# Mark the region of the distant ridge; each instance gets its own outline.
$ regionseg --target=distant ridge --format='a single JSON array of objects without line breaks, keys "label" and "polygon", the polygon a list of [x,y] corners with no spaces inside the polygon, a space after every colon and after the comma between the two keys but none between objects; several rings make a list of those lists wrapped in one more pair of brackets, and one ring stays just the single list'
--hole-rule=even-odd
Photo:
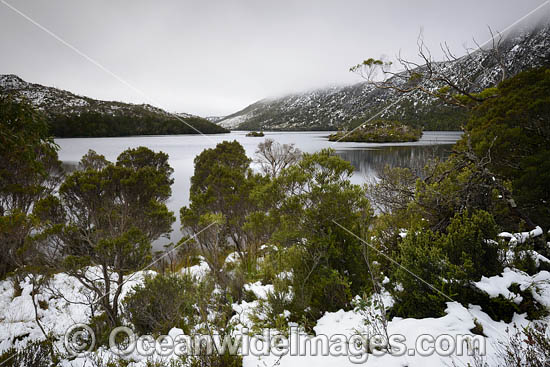
[{"label": "distant ridge", "polygon": [[204,134],[229,132],[228,130],[200,117],[185,113],[171,114],[162,109],[146,104],[133,104],[120,102],[99,100],[77,95],[68,91],[27,82],[13,74],[0,75],[0,95],[12,94],[17,99],[25,99],[37,109],[45,114],[49,122],[54,135],[60,137],[76,137],[144,135],[171,134],[198,134],[197,130]]}]

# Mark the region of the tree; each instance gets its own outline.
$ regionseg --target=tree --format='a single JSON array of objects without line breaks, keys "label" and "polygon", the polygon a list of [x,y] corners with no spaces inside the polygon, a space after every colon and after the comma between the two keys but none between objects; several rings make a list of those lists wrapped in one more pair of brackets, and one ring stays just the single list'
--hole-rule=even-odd
[{"label": "tree", "polygon": [[62,173],[61,165],[57,156],[57,147],[48,133],[48,127],[43,115],[35,110],[25,101],[18,101],[9,95],[0,97],[0,247],[0,279],[18,267],[28,264],[28,256],[33,256],[37,251],[22,247],[29,245],[29,235],[38,225],[36,216],[32,213],[38,202],[46,198],[53,193],[60,180]]},{"label": "tree", "polygon": [[[417,43],[420,62],[416,62],[397,55],[397,60],[400,70],[396,71],[391,70],[393,63],[385,60],[370,58],[354,66],[350,70],[360,75],[369,83],[377,88],[396,91],[399,95],[404,95],[419,92],[441,100],[448,104],[466,108],[470,108],[490,98],[491,93],[479,94],[484,88],[480,75],[487,74],[494,65],[500,74],[500,80],[495,80],[495,84],[506,79],[508,75],[505,59],[509,49],[503,46],[501,35],[495,36],[489,28],[492,44],[488,47],[476,44],[477,48],[473,51],[468,49],[466,55],[458,57],[452,52],[446,43],[441,46],[444,60],[440,61],[435,60],[424,42],[422,34],[419,35]],[[494,74],[487,77],[494,78]]]},{"label": "tree", "polygon": [[281,144],[270,139],[267,139],[258,145],[258,149],[256,151],[256,162],[260,163],[261,170],[264,174],[275,178],[284,169],[298,162],[302,155],[301,151],[292,144]]},{"label": "tree", "polygon": [[302,315],[314,320],[325,311],[333,311],[349,306],[352,294],[357,294],[365,288],[369,278],[362,255],[363,243],[351,233],[365,235],[373,214],[362,187],[348,181],[353,173],[353,166],[348,162],[335,155],[334,151],[326,149],[314,154],[304,154],[302,160],[282,171],[280,175],[270,183],[266,195],[276,199],[276,203],[268,214],[278,222],[271,241],[292,251],[292,283],[294,295],[294,307]]},{"label": "tree", "polygon": [[550,201],[550,132],[550,68],[546,67],[524,72],[500,84],[496,89],[494,98],[486,101],[473,110],[472,115],[466,126],[466,133],[458,144],[458,153],[464,155],[469,152],[478,157],[487,157],[486,169],[491,172],[496,179],[511,181],[511,197],[510,206],[518,212],[518,216],[523,219],[530,225],[538,224],[550,228],[550,209],[548,205]]},{"label": "tree", "polygon": [[367,194],[371,203],[382,213],[388,214],[406,210],[409,203],[414,199],[416,179],[418,179],[410,169],[397,167],[393,168],[385,166],[380,173],[377,181],[367,186]]},{"label": "tree", "polygon": [[[245,265],[254,254],[261,239],[256,236],[257,232],[249,231],[245,226],[247,216],[257,210],[257,205],[251,196],[252,190],[266,180],[263,177],[254,173],[250,167],[251,160],[246,156],[244,149],[237,141],[230,142],[224,141],[212,149],[206,149],[194,159],[195,170],[191,179],[190,198],[190,207],[183,207],[180,212],[183,232],[191,236],[196,235],[204,231],[221,230],[221,234],[217,235],[211,233],[196,237],[196,239],[217,237],[216,245],[234,249]],[[206,227],[217,223],[224,223],[221,227],[210,229]],[[210,245],[204,243],[199,246],[205,249]],[[216,272],[220,269],[211,269]]]},{"label": "tree", "polygon": [[119,322],[119,301],[126,276],[147,266],[151,258],[151,242],[162,236],[167,236],[171,230],[171,225],[175,220],[173,213],[168,210],[165,204],[170,196],[173,181],[170,177],[172,170],[168,164],[168,156],[164,153],[155,153],[144,147],[124,151],[118,158],[115,165],[91,150],[80,162],[82,169],[74,172],[67,177],[60,188],[60,196],[63,220],[66,224],[64,230],[59,234],[63,256],[62,267],[69,275],[73,276],[87,289],[92,293],[94,305],[100,305],[111,327]]}]

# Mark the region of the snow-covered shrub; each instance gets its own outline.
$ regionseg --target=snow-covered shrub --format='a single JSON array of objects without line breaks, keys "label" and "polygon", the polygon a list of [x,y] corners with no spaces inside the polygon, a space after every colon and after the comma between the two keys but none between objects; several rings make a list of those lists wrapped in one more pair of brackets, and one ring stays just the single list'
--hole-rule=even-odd
[{"label": "snow-covered shrub", "polygon": [[261,298],[257,300],[257,305],[249,317],[254,326],[252,331],[260,333],[263,328],[275,329],[284,334],[288,332],[288,322],[291,315],[289,310],[292,309],[292,289],[287,279],[275,278],[273,282],[273,289],[266,293],[265,298]]}]

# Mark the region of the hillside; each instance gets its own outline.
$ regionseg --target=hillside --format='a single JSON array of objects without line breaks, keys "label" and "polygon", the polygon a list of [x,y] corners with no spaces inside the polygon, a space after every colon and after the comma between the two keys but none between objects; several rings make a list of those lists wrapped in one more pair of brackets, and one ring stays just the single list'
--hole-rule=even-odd
[{"label": "hillside", "polygon": [[175,115],[153,106],[146,104],[139,105],[120,102],[99,100],[77,95],[68,91],[27,82],[15,75],[0,75],[0,95],[12,94],[19,98],[25,98],[37,109],[41,111],[46,115],[53,134],[58,137],[124,136],[133,135],[184,134],[198,134],[197,130],[204,134],[228,132],[227,130],[200,117],[183,113]]},{"label": "hillside", "polygon": [[[376,89],[364,81],[350,86],[325,88],[302,93],[291,94],[281,98],[269,98],[258,101],[242,110],[228,116],[217,122],[221,126],[231,129],[257,130],[261,129],[282,130],[336,130],[342,127],[357,125],[361,121],[381,111],[384,107],[400,98],[394,91]],[[417,128],[428,130],[457,130],[464,121],[465,113],[457,107],[445,105],[434,98],[421,93],[412,93],[402,98],[399,102],[379,117],[398,120]],[[528,31],[518,32],[504,39],[501,45],[501,49],[509,76],[513,76],[523,70],[550,63],[550,24],[545,24]],[[496,85],[500,79],[501,67],[485,53],[475,52],[471,58],[463,57],[455,61],[445,63],[444,67],[448,67],[452,71],[459,71],[468,78],[474,80],[482,89]]]}]

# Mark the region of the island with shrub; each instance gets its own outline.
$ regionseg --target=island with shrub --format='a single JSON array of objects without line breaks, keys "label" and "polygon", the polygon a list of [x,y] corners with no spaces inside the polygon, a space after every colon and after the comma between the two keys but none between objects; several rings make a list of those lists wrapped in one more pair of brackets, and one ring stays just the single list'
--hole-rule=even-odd
[{"label": "island with shrub", "polygon": [[386,143],[387,142],[409,142],[418,141],[422,135],[422,130],[405,125],[397,121],[383,120],[376,120],[364,124],[354,129],[348,131],[343,130],[333,134],[329,135],[329,141],[356,142]]},{"label": "island with shrub", "polygon": [[248,137],[264,137],[264,133],[262,131],[256,132],[258,131],[251,131],[245,135]]}]

